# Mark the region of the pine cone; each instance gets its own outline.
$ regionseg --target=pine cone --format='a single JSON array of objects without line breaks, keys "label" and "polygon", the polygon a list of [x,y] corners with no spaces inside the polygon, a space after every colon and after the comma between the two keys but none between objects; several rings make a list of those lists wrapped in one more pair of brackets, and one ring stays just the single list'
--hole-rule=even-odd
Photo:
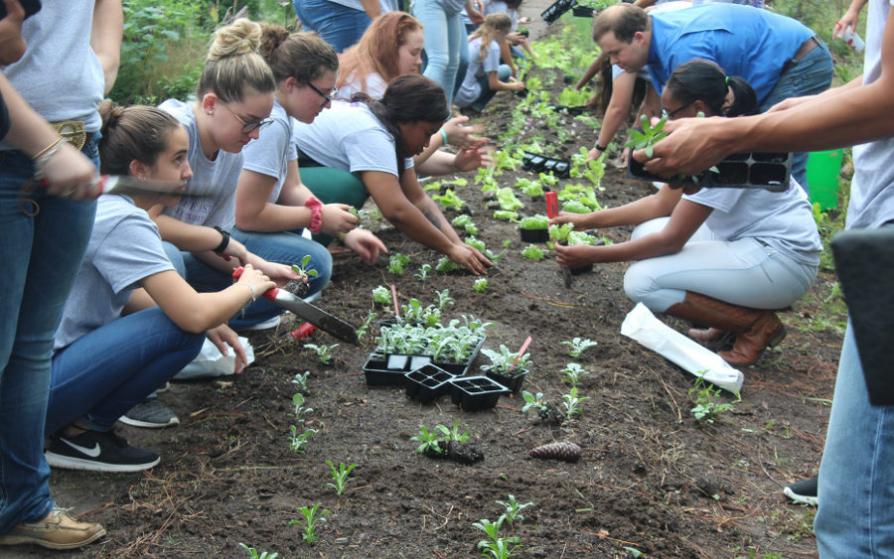
[{"label": "pine cone", "polygon": [[555,442],[539,446],[531,450],[529,454],[531,457],[543,459],[555,459],[570,462],[574,462],[578,461],[581,455],[581,447],[574,443],[565,441],[567,442]]}]

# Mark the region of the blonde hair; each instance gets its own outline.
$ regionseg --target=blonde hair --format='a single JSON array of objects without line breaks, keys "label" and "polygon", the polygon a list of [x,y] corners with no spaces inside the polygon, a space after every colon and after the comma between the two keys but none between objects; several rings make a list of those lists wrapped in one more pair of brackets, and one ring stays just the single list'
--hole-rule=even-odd
[{"label": "blonde hair", "polygon": [[482,61],[486,58],[489,44],[497,39],[494,38],[498,32],[510,33],[512,26],[512,19],[504,12],[498,12],[486,16],[484,21],[481,25],[469,38],[471,40],[478,37],[482,37],[479,56]]},{"label": "blonde hair", "polygon": [[207,93],[213,92],[224,102],[242,101],[247,88],[259,93],[269,93],[275,91],[276,85],[273,73],[258,51],[261,41],[262,27],[257,23],[245,18],[239,18],[232,23],[215,31],[198,86],[198,94],[200,98]]}]

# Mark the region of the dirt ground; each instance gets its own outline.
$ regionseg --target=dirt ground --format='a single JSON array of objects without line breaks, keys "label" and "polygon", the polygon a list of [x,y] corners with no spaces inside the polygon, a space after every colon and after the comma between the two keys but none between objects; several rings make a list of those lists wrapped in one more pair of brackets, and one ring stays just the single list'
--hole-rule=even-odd
[{"label": "dirt ground", "polygon": [[[507,494],[535,503],[509,533],[520,536],[522,547],[514,558],[630,557],[629,546],[654,557],[707,558],[777,556],[791,558],[815,556],[811,509],[787,504],[780,490],[787,483],[815,473],[820,457],[841,337],[834,329],[817,333],[801,326],[818,312],[834,278],[824,273],[811,294],[782,317],[791,329],[785,342],[745,372],[742,400],[713,424],[697,423],[690,413],[692,376],[619,334],[620,324],[632,306],[622,291],[623,264],[601,265],[566,288],[552,257],[534,264],[519,256],[523,246],[513,225],[492,220],[476,187],[469,186],[458,193],[469,202],[482,239],[497,253],[504,239],[512,241],[483,295],[472,291],[472,276],[434,274],[424,282],[412,277],[422,263],[435,264],[435,254],[389,230],[382,234],[391,251],[411,255],[410,271],[401,279],[386,273],[386,261],[372,268],[349,256],[337,258],[333,281],[319,304],[358,324],[372,307],[370,291],[395,281],[402,301],[414,296],[431,301],[435,290],[448,288],[457,301],[449,315],[472,314],[492,322],[486,347],[517,346],[530,334],[534,367],[525,387],[557,403],[567,390],[558,372],[571,360],[560,342],[579,335],[599,342],[578,360],[589,372],[580,389],[588,397],[582,417],[556,428],[523,416],[520,397],[501,398],[494,411],[463,413],[446,398],[424,406],[410,400],[397,388],[367,388],[360,369],[373,344],[370,337],[358,348],[341,344],[335,350],[335,365],[326,368],[287,337],[287,327],[251,338],[261,357],[244,375],[216,382],[178,383],[161,398],[176,410],[183,424],[173,429],[150,431],[121,426],[120,431],[133,443],[160,451],[163,463],[139,476],[54,471],[51,485],[59,504],[109,528],[108,537],[81,553],[47,553],[27,547],[4,551],[3,557],[242,557],[241,542],[291,558],[431,558],[474,557],[481,534],[471,526],[480,519],[498,517]],[[410,438],[421,425],[448,424],[459,420],[486,458],[468,467],[418,455]],[[313,427],[320,430],[304,454],[293,454],[288,447],[293,373],[311,370],[309,403]],[[628,180],[614,167],[607,172],[600,201],[613,207],[649,193],[653,186]],[[288,525],[300,506],[318,502],[330,512],[315,546],[302,543],[300,527]],[[572,464],[527,458],[531,447],[557,440],[575,441],[584,449],[581,461]],[[330,488],[326,460],[357,464],[345,494],[338,498]],[[497,99],[485,115],[494,134],[507,119],[509,99]],[[630,229],[601,231],[616,241],[624,240]],[[527,213],[544,212],[543,202],[527,202]],[[581,146],[593,143],[590,130],[580,136]],[[527,175],[507,172],[500,182]],[[336,342],[318,333],[316,343]]]}]

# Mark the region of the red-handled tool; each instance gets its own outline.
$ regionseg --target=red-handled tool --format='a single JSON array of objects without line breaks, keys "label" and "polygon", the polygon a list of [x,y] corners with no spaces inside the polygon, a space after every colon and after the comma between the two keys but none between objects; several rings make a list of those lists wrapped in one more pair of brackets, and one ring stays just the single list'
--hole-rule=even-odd
[{"label": "red-handled tool", "polygon": [[[291,312],[322,330],[343,341],[356,345],[359,342],[355,327],[343,320],[328,313],[285,290],[275,287],[264,292],[263,297]],[[234,280],[239,280],[245,268],[238,267],[233,270],[232,276]]]},{"label": "red-handled tool", "polygon": [[559,212],[558,200],[556,192],[547,192],[544,194],[546,205],[546,213],[549,218],[554,218],[558,216]]}]

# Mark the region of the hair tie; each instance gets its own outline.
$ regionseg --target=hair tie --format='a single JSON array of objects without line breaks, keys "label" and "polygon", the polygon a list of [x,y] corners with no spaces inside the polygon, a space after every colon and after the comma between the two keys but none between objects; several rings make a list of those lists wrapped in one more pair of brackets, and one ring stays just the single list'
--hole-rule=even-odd
[{"label": "hair tie", "polygon": [[724,82],[725,86],[729,87],[730,85],[730,80],[729,76],[724,76]]}]

